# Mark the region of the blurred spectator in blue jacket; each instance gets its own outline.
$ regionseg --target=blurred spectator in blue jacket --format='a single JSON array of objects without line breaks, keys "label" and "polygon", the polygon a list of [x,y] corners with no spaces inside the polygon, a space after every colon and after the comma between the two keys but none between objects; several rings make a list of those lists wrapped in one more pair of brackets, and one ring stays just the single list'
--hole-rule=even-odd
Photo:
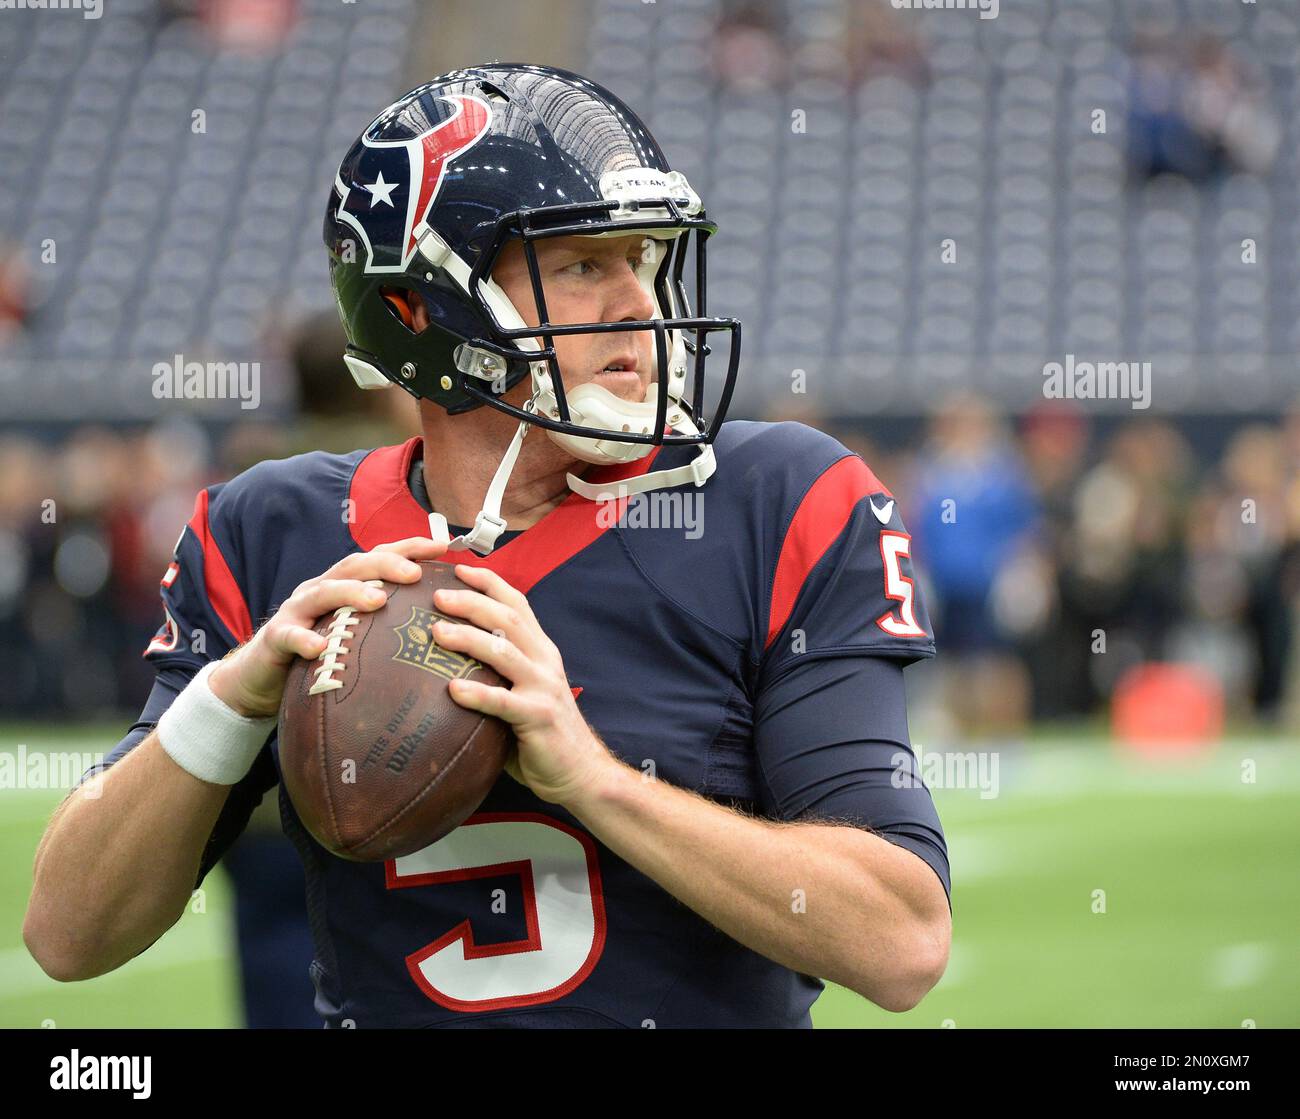
[{"label": "blurred spectator in blue jacket", "polygon": [[910,523],[917,542],[915,553],[929,578],[930,612],[947,668],[949,709],[967,730],[1011,731],[1023,726],[1029,707],[1028,677],[1013,652],[1026,634],[1040,629],[1052,603],[1052,571],[1040,547],[1040,506],[1023,459],[999,418],[978,398],[964,395],[948,400],[934,418],[921,456],[909,508]]}]

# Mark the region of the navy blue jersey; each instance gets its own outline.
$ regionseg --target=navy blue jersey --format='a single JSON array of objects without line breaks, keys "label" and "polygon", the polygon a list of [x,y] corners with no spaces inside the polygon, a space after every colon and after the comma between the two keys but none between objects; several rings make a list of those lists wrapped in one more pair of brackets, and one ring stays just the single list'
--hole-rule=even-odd
[{"label": "navy blue jersey", "polygon": [[[836,821],[869,828],[922,858],[949,889],[945,841],[928,789],[896,774],[911,773],[902,666],[934,652],[926,613],[912,579],[910,543],[894,500],[857,455],[806,425],[734,422],[722,426],[715,447],[719,470],[705,486],[593,502],[573,493],[534,527],[507,534],[490,557],[455,552],[452,560],[489,566],[526,594],[542,626],[559,647],[582,714],[618,757],[648,774],[763,818]],[[315,955],[316,1004],[328,1026],[806,1026],[822,983],[773,963],[725,936],[603,845],[569,814],[503,775],[476,815],[436,845],[383,865],[335,859],[309,837],[281,789],[281,817],[305,864]],[[159,674],[146,710],[106,764],[136,746],[197,669],[244,641],[300,585],[347,554],[429,531],[419,471],[422,442],[417,438],[397,446],[340,455],[318,452],[261,464],[201,494],[162,584],[165,622],[146,652]],[[240,831],[258,800],[279,782],[274,738],[248,776],[233,789],[203,858],[201,877]],[[590,469],[584,477],[601,485],[687,461],[694,448],[661,448],[636,464]]]}]

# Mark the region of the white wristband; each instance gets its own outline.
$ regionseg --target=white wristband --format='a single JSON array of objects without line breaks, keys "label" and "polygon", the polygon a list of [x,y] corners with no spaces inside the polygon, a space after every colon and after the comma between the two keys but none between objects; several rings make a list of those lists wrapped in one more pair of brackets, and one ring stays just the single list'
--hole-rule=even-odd
[{"label": "white wristband", "polygon": [[203,781],[220,785],[234,785],[248,773],[277,723],[277,717],[253,718],[241,716],[212,692],[207,679],[221,662],[210,662],[203,667],[159,719],[156,729],[162,747],[181,768]]}]

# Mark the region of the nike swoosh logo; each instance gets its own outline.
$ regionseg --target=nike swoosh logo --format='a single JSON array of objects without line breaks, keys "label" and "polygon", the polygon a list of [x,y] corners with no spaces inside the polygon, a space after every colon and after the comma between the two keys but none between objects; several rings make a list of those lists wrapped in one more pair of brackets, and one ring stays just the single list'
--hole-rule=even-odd
[{"label": "nike swoosh logo", "polygon": [[876,506],[874,500],[869,499],[872,510],[878,521],[883,525],[888,524],[891,519],[895,502],[892,499],[885,503],[883,509]]}]

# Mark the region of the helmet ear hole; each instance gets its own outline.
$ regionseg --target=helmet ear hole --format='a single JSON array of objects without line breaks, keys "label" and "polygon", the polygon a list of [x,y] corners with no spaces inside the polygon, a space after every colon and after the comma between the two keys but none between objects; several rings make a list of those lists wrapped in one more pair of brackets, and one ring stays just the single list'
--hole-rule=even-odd
[{"label": "helmet ear hole", "polygon": [[413,316],[406,298],[405,293],[393,288],[384,288],[380,292],[381,297],[390,310],[408,329],[412,328],[413,322]]},{"label": "helmet ear hole", "polygon": [[[419,298],[416,293],[393,287],[386,287],[381,289],[379,294],[391,313],[410,331],[417,334],[421,332],[422,326],[417,326],[417,316],[412,302]],[[422,314],[421,318],[428,318]]]}]

